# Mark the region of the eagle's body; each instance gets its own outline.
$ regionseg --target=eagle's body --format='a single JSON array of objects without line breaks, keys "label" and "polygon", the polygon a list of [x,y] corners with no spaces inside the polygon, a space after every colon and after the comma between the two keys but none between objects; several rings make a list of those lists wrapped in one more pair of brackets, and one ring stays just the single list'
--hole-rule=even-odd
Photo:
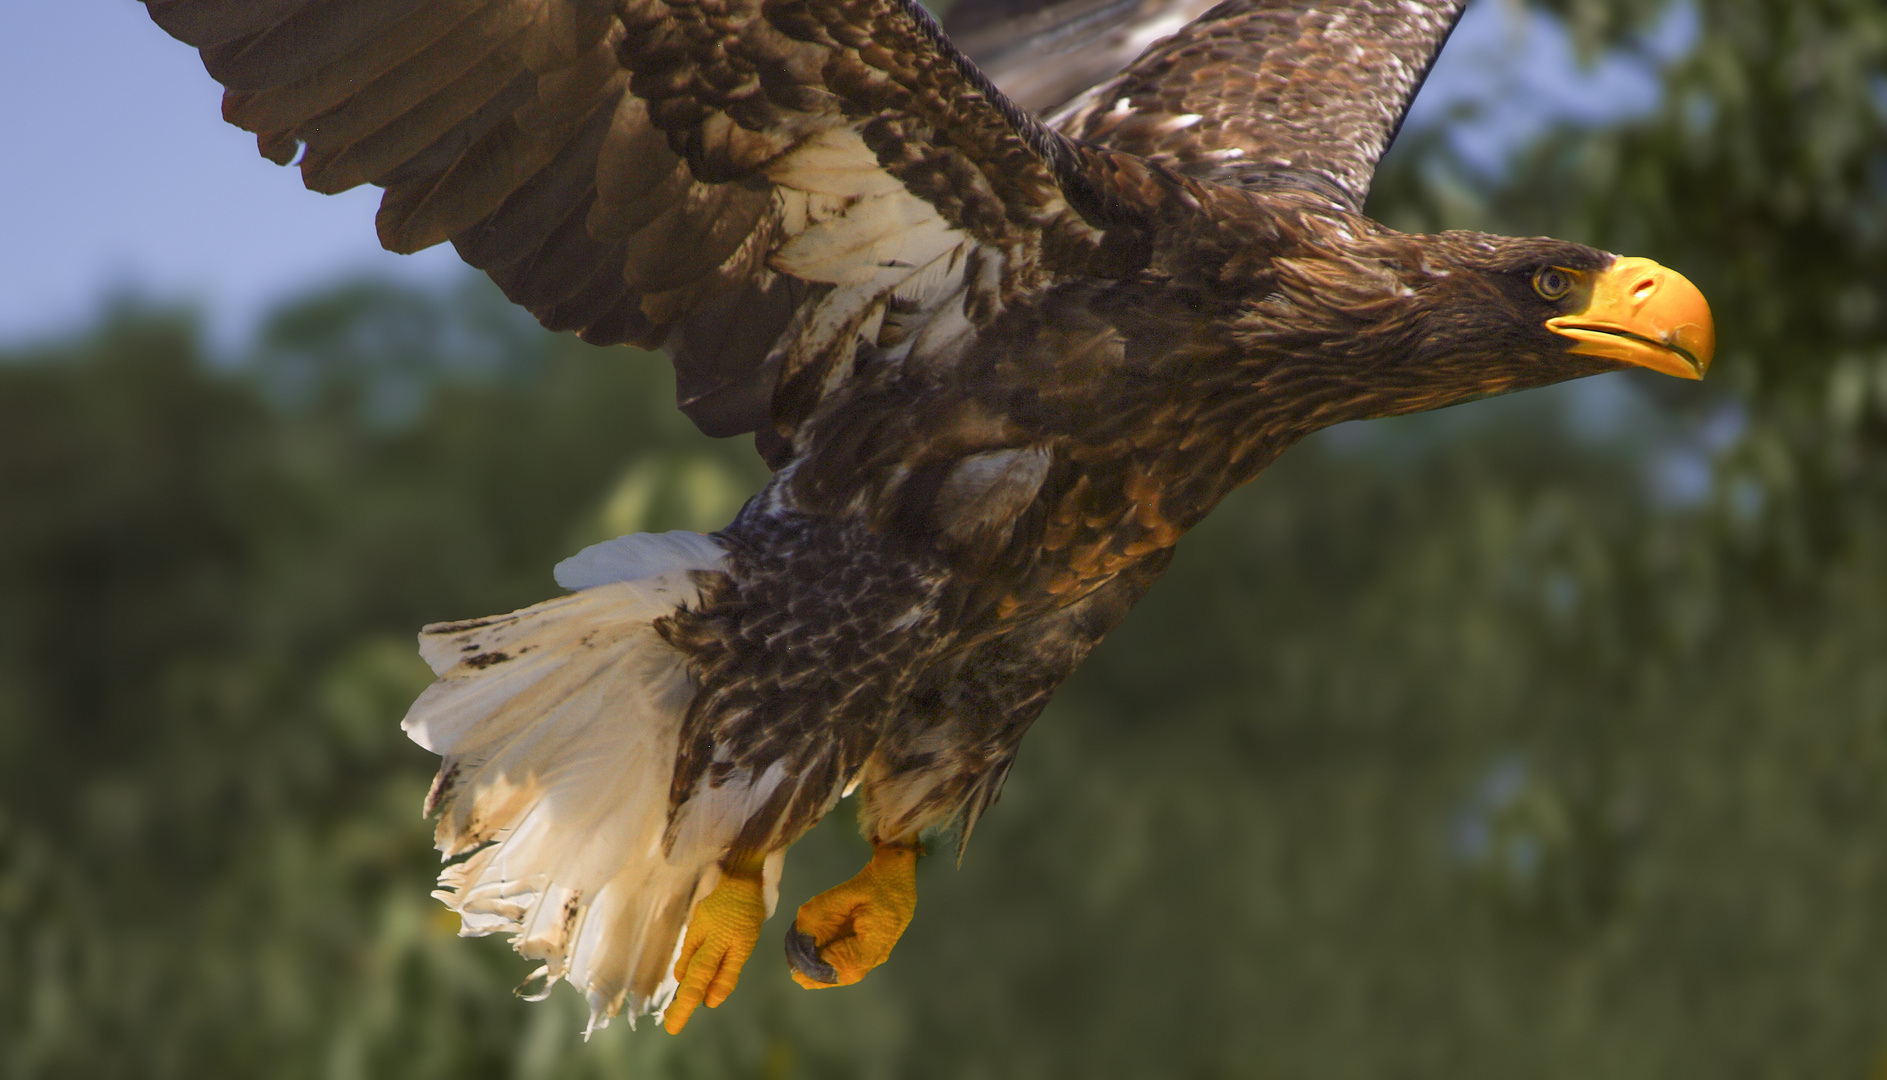
[{"label": "eagle's body", "polygon": [[[863,874],[803,907],[788,950],[805,985],[854,981],[885,955],[910,916],[909,868],[921,831],[972,824],[998,794],[1022,736],[1059,684],[1158,578],[1183,533],[1301,436],[1338,421],[1409,412],[1633,364],[1698,376],[1710,355],[1708,312],[1687,282],[1654,264],[1549,240],[1395,234],[1359,213],[1369,178],[1462,4],[1359,0],[1313,8],[1272,0],[1031,6],[963,0],[1010,100],[909,0],[146,0],[165,28],[203,47],[207,67],[230,88],[224,111],[318,190],[382,184],[382,241],[399,251],[447,240],[547,324],[597,341],[666,346],[676,363],[681,406],[710,434],[753,433],[775,476],[722,533],[624,537],[566,561],[557,579],[577,593],[508,616],[428,627],[421,649],[440,677],[406,720],[414,737],[446,758],[427,806],[441,811],[442,893],[471,932],[512,931],[520,950],[587,991],[597,1016],[661,1008],[681,984],[669,1027],[725,996],[770,906],[785,848],[853,788],[878,855]],[[1017,40],[1049,41],[1068,62],[1043,66]]]},{"label": "eagle's body", "polygon": [[[1332,422],[1407,412],[1541,381],[1523,353],[1508,354],[1509,372],[1479,364],[1453,383],[1443,377],[1457,357],[1424,350],[1422,338],[1466,305],[1436,287],[1433,264],[1406,279],[1372,264],[1358,274],[1353,238],[1383,233],[1372,221],[1308,199],[1270,203],[1233,189],[1220,197],[1250,205],[1221,211],[1210,250],[1197,231],[1172,244],[1155,242],[1149,268],[1118,279],[1065,281],[1010,303],[943,366],[919,352],[875,378],[861,372],[807,420],[782,471],[719,536],[730,552],[731,573],[708,589],[702,608],[677,615],[663,632],[701,665],[707,692],[697,701],[675,781],[675,801],[688,799],[718,747],[743,748],[727,761],[759,771],[783,756],[794,776],[831,775],[751,820],[741,841],[760,849],[797,835],[823,815],[831,788],[866,770],[865,817],[885,837],[904,836],[947,819],[969,824],[998,790],[1018,741],[1054,689],[1163,571],[1180,536],[1296,440]],[[1266,250],[1273,264],[1291,261],[1301,289],[1344,290],[1350,304],[1321,325],[1271,318],[1265,300],[1292,285],[1270,273],[1225,288],[1218,258]],[[1396,361],[1349,376],[1301,359],[1304,338],[1323,349],[1387,355]],[[1401,305],[1418,286],[1436,294],[1398,320],[1354,322],[1360,304]],[[1317,244],[1321,233],[1343,231],[1353,240],[1342,251]],[[1385,257],[1418,257],[1381,235]],[[1553,246],[1559,261],[1605,256]],[[1486,253],[1465,237],[1457,257]]]}]

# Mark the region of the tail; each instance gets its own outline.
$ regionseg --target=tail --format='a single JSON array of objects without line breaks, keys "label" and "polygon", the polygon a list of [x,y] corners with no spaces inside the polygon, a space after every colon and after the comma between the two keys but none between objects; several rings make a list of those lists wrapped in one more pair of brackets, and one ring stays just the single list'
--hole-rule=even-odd
[{"label": "tail", "polygon": [[[401,726],[414,741],[445,758],[424,806],[440,813],[435,843],[448,861],[435,895],[461,916],[463,937],[508,931],[519,954],[540,961],[538,1000],[563,978],[588,996],[592,1030],[625,1009],[631,1018],[664,1008],[676,988],[672,970],[693,904],[718,883],[718,859],[731,837],[695,828],[664,853],[670,785],[681,722],[696,688],[682,655],[655,632],[653,622],[700,598],[691,571],[720,569],[725,555],[712,538],[696,533],[635,534],[589,548],[556,567],[557,581],[577,592],[503,616],[427,626],[420,635],[420,653],[440,678],[417,699]],[[769,914],[775,902],[779,859],[767,865],[766,898]]]}]

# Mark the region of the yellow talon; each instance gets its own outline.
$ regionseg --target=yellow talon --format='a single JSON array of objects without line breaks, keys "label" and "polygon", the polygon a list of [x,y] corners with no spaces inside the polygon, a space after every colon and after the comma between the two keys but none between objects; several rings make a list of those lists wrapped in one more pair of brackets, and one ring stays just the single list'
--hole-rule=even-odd
[{"label": "yellow talon", "polygon": [[741,969],[758,939],[766,913],[761,871],[757,866],[752,871],[723,869],[718,886],[697,904],[691,916],[674,973],[681,985],[663,1015],[663,1026],[671,1034],[680,1033],[699,1004],[716,1007],[735,989]]},{"label": "yellow talon", "polygon": [[811,899],[800,907],[794,927],[789,930],[787,950],[794,980],[803,987],[813,989],[851,985],[885,961],[913,917],[916,903],[915,868],[918,851],[915,846],[875,845],[873,860],[854,878]]}]

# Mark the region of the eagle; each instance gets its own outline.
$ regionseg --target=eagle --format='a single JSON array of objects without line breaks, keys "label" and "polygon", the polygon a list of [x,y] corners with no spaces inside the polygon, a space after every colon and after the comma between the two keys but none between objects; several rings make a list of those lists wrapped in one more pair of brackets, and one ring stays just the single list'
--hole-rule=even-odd
[{"label": "eagle", "polygon": [[587,548],[554,568],[566,595],[505,615],[425,626],[419,649],[437,677],[403,720],[410,737],[443,759],[425,803],[445,862],[437,893],[471,935],[508,933],[545,993],[564,980],[588,996],[592,1026],[659,1011],[669,1032],[728,997],[771,912],[787,848],[849,794],[873,853],[863,871],[802,905],[784,940],[794,980],[809,988],[850,985],[886,959],[915,912],[914,866],[925,842],[963,842],[1000,793],[1023,736],[1058,687],[1161,575],[1184,533],[1298,439],[1337,422],[1402,414],[1627,367],[1701,379],[1715,350],[1711,313],[1696,287],[1660,264],[1552,239],[1395,232],[1362,213],[1375,169],[1466,0],[957,0],[949,34],[916,0],[144,0],[160,27],[198,49],[231,121],[319,193],[379,185],[378,239],[396,253],[446,242],[551,330],[668,352],[681,409],[709,436],[750,435],[772,478],[719,533],[634,534]]}]

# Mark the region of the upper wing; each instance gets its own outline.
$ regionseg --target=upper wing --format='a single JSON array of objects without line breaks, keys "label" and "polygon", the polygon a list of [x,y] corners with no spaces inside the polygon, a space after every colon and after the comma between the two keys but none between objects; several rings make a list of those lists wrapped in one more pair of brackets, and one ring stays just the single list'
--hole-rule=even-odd
[{"label": "upper wing", "polygon": [[950,37],[1004,93],[1024,107],[1040,112],[1061,105],[1081,92],[1121,72],[1153,42],[1174,33],[1211,7],[1211,0],[958,0],[948,8],[943,24]]},{"label": "upper wing", "polygon": [[1050,119],[1059,130],[1096,144],[1151,158],[1197,178],[1246,186],[1288,185],[1309,188],[1360,211],[1380,155],[1387,149],[1431,65],[1460,16],[1466,0],[1227,0],[1175,35],[1156,44],[1120,75],[1082,95]]},{"label": "upper wing", "polygon": [[447,240],[549,328],[575,330],[589,342],[668,346],[676,364],[681,405],[711,435],[756,430],[786,438],[823,395],[849,378],[859,341],[895,358],[918,344],[943,352],[970,324],[939,316],[948,309],[988,311],[1094,248],[1098,235],[1063,197],[1082,151],[998,94],[912,0],[145,0],[159,26],[200,49],[207,70],[225,86],[224,117],[257,134],[261,153],[282,164],[297,162],[310,189],[334,193],[367,182],[386,188],[377,222],[382,245],[406,253]]}]

